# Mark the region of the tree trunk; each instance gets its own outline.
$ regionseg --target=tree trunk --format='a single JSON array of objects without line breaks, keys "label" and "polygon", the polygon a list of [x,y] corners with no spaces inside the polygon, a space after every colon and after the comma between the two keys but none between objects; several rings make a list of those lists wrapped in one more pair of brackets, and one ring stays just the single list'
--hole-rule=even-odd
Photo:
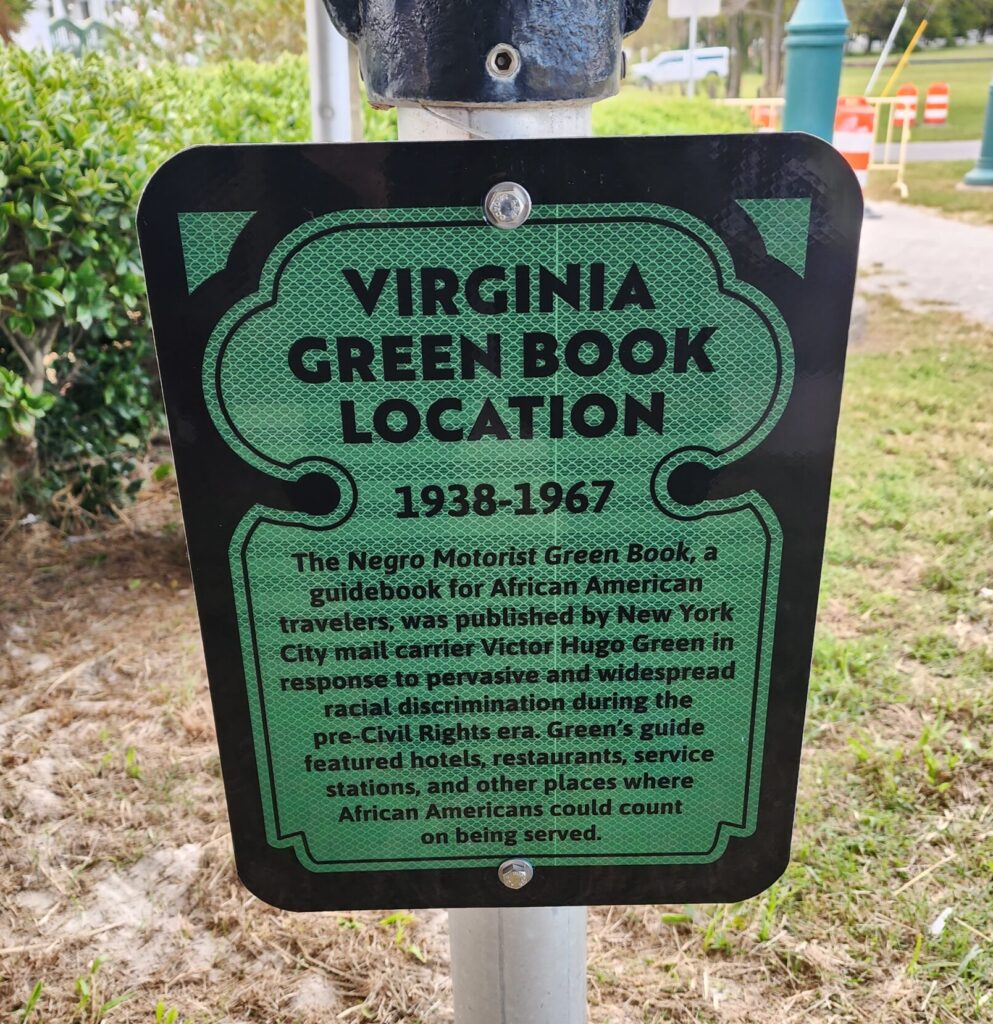
[{"label": "tree trunk", "polygon": [[[57,320],[31,337],[26,337],[18,333],[5,332],[9,344],[19,358],[21,365],[20,375],[27,387],[37,396],[44,392],[47,379],[46,358],[53,349],[62,325],[62,320]],[[28,489],[37,480],[39,469],[38,447],[35,432],[36,419],[31,419],[27,434],[15,433],[0,445],[0,461],[9,463],[10,470],[3,473],[12,483],[15,496]]]},{"label": "tree trunk", "polygon": [[727,88],[727,97],[732,98],[739,98],[741,94],[741,81],[747,54],[747,45],[743,38],[745,34],[743,30],[744,15],[740,12],[733,15],[729,20],[729,40],[731,47]]},{"label": "tree trunk", "polygon": [[771,17],[766,38],[767,42],[765,77],[763,88],[764,95],[772,97],[780,95],[783,87],[782,76],[782,59],[784,27],[783,23],[784,13],[784,0],[774,0],[771,10]]}]

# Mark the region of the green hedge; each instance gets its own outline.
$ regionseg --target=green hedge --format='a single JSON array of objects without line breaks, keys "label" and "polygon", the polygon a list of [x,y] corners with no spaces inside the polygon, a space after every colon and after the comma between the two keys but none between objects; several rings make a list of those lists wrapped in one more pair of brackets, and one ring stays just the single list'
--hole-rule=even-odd
[{"label": "green hedge", "polygon": [[[150,335],[134,221],[137,199],[148,176],[170,153],[200,142],[303,140],[309,136],[306,64],[289,57],[268,65],[240,63],[193,70],[164,66],[142,72],[99,55],[49,57],[0,46],[0,264],[0,364],[7,372],[0,380],[0,440],[7,462],[2,471],[24,505],[50,511],[54,497],[63,512],[107,510],[125,500],[135,460],[160,416],[151,381]],[[53,400],[38,401],[40,390]]]},{"label": "green hedge", "polygon": [[[128,452],[140,448],[153,422],[152,399],[143,360],[147,346],[143,282],[133,226],[134,203],[145,178],[163,151],[160,140],[169,120],[134,75],[105,61],[52,60],[0,47],[0,218],[0,304],[0,362],[27,384],[19,398],[9,384],[4,389],[16,412],[4,444],[24,499],[44,507],[59,492],[67,509],[77,502],[95,511],[119,501],[122,482],[131,467]],[[43,390],[54,398],[47,409],[29,400]]]},{"label": "green hedge", "polygon": [[[149,174],[174,151],[199,143],[302,141],[310,136],[306,60],[288,55],[268,65],[240,61],[192,69],[161,65],[143,71],[93,53],[80,60],[67,55],[46,56],[0,45],[0,335],[0,454],[7,456],[0,477],[14,480],[22,502],[49,511],[55,496],[63,509],[110,510],[126,498],[135,458],[161,418],[151,381],[150,333],[134,223],[136,201]],[[597,134],[667,133],[748,130],[746,115],[704,101],[664,97],[630,88],[595,109],[594,123]],[[368,139],[396,138],[396,112],[364,110],[364,130]]]}]

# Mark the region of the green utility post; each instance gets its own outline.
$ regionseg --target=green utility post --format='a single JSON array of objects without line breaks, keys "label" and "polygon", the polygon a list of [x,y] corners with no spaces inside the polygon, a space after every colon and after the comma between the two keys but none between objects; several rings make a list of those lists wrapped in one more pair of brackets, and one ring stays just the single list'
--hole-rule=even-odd
[{"label": "green utility post", "polygon": [[809,132],[830,142],[832,136],[844,48],[849,24],[842,0],[799,0],[794,14],[786,28],[786,59],[784,129]]},{"label": "green utility post", "polygon": [[993,187],[993,82],[990,83],[984,122],[984,127],[980,157],[975,167],[965,175],[964,182],[965,186],[984,187]]}]

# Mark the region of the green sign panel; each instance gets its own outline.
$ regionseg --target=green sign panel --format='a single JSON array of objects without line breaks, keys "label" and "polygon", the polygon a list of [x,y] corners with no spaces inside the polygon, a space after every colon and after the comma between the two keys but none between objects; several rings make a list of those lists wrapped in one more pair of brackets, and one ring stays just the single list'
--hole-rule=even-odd
[{"label": "green sign panel", "polygon": [[[601,184],[583,199],[582,165],[608,164],[624,143],[574,142],[577,180],[555,192],[547,142],[470,147],[477,179],[443,186],[424,172],[424,147],[280,147],[287,179],[282,207],[259,211],[274,154],[245,149],[192,151],[186,176],[167,165],[142,205],[142,227],[167,404],[171,416],[241,874],[256,892],[281,905],[297,907],[487,903],[606,901],[674,896],[707,899],[768,884],[785,863],[805,682],[813,606],[844,339],[811,324],[796,297],[806,295],[825,183],[801,195],[730,191],[719,218],[685,200],[685,183],[665,201],[646,201],[635,153],[620,198]],[[537,198],[529,220],[512,231],[488,226],[479,204],[494,179],[486,153],[518,158],[517,177]],[[369,166],[367,193],[318,213],[311,160],[338,152]],[[496,866],[514,856],[535,866],[534,888],[513,894],[498,884]],[[827,238],[838,249],[834,307],[850,301],[854,244]],[[362,188],[357,170],[322,162],[328,194]],[[212,210],[187,190],[199,176],[237,191]],[[798,390],[813,383],[805,440],[788,423]],[[846,186],[844,174],[819,146],[813,156]],[[744,858],[759,866],[745,879],[727,874]],[[671,149],[675,140],[630,140]]]}]

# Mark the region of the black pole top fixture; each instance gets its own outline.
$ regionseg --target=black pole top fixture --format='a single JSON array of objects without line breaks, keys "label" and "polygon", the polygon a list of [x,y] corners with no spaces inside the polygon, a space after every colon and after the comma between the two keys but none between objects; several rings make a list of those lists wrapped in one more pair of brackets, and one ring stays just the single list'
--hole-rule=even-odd
[{"label": "black pole top fixture", "polygon": [[359,47],[362,71],[371,103],[384,106],[426,103],[459,105],[567,102],[588,102],[608,97],[618,90],[622,71],[621,43],[624,35],[636,30],[644,21],[652,0],[323,0],[338,30]]}]

